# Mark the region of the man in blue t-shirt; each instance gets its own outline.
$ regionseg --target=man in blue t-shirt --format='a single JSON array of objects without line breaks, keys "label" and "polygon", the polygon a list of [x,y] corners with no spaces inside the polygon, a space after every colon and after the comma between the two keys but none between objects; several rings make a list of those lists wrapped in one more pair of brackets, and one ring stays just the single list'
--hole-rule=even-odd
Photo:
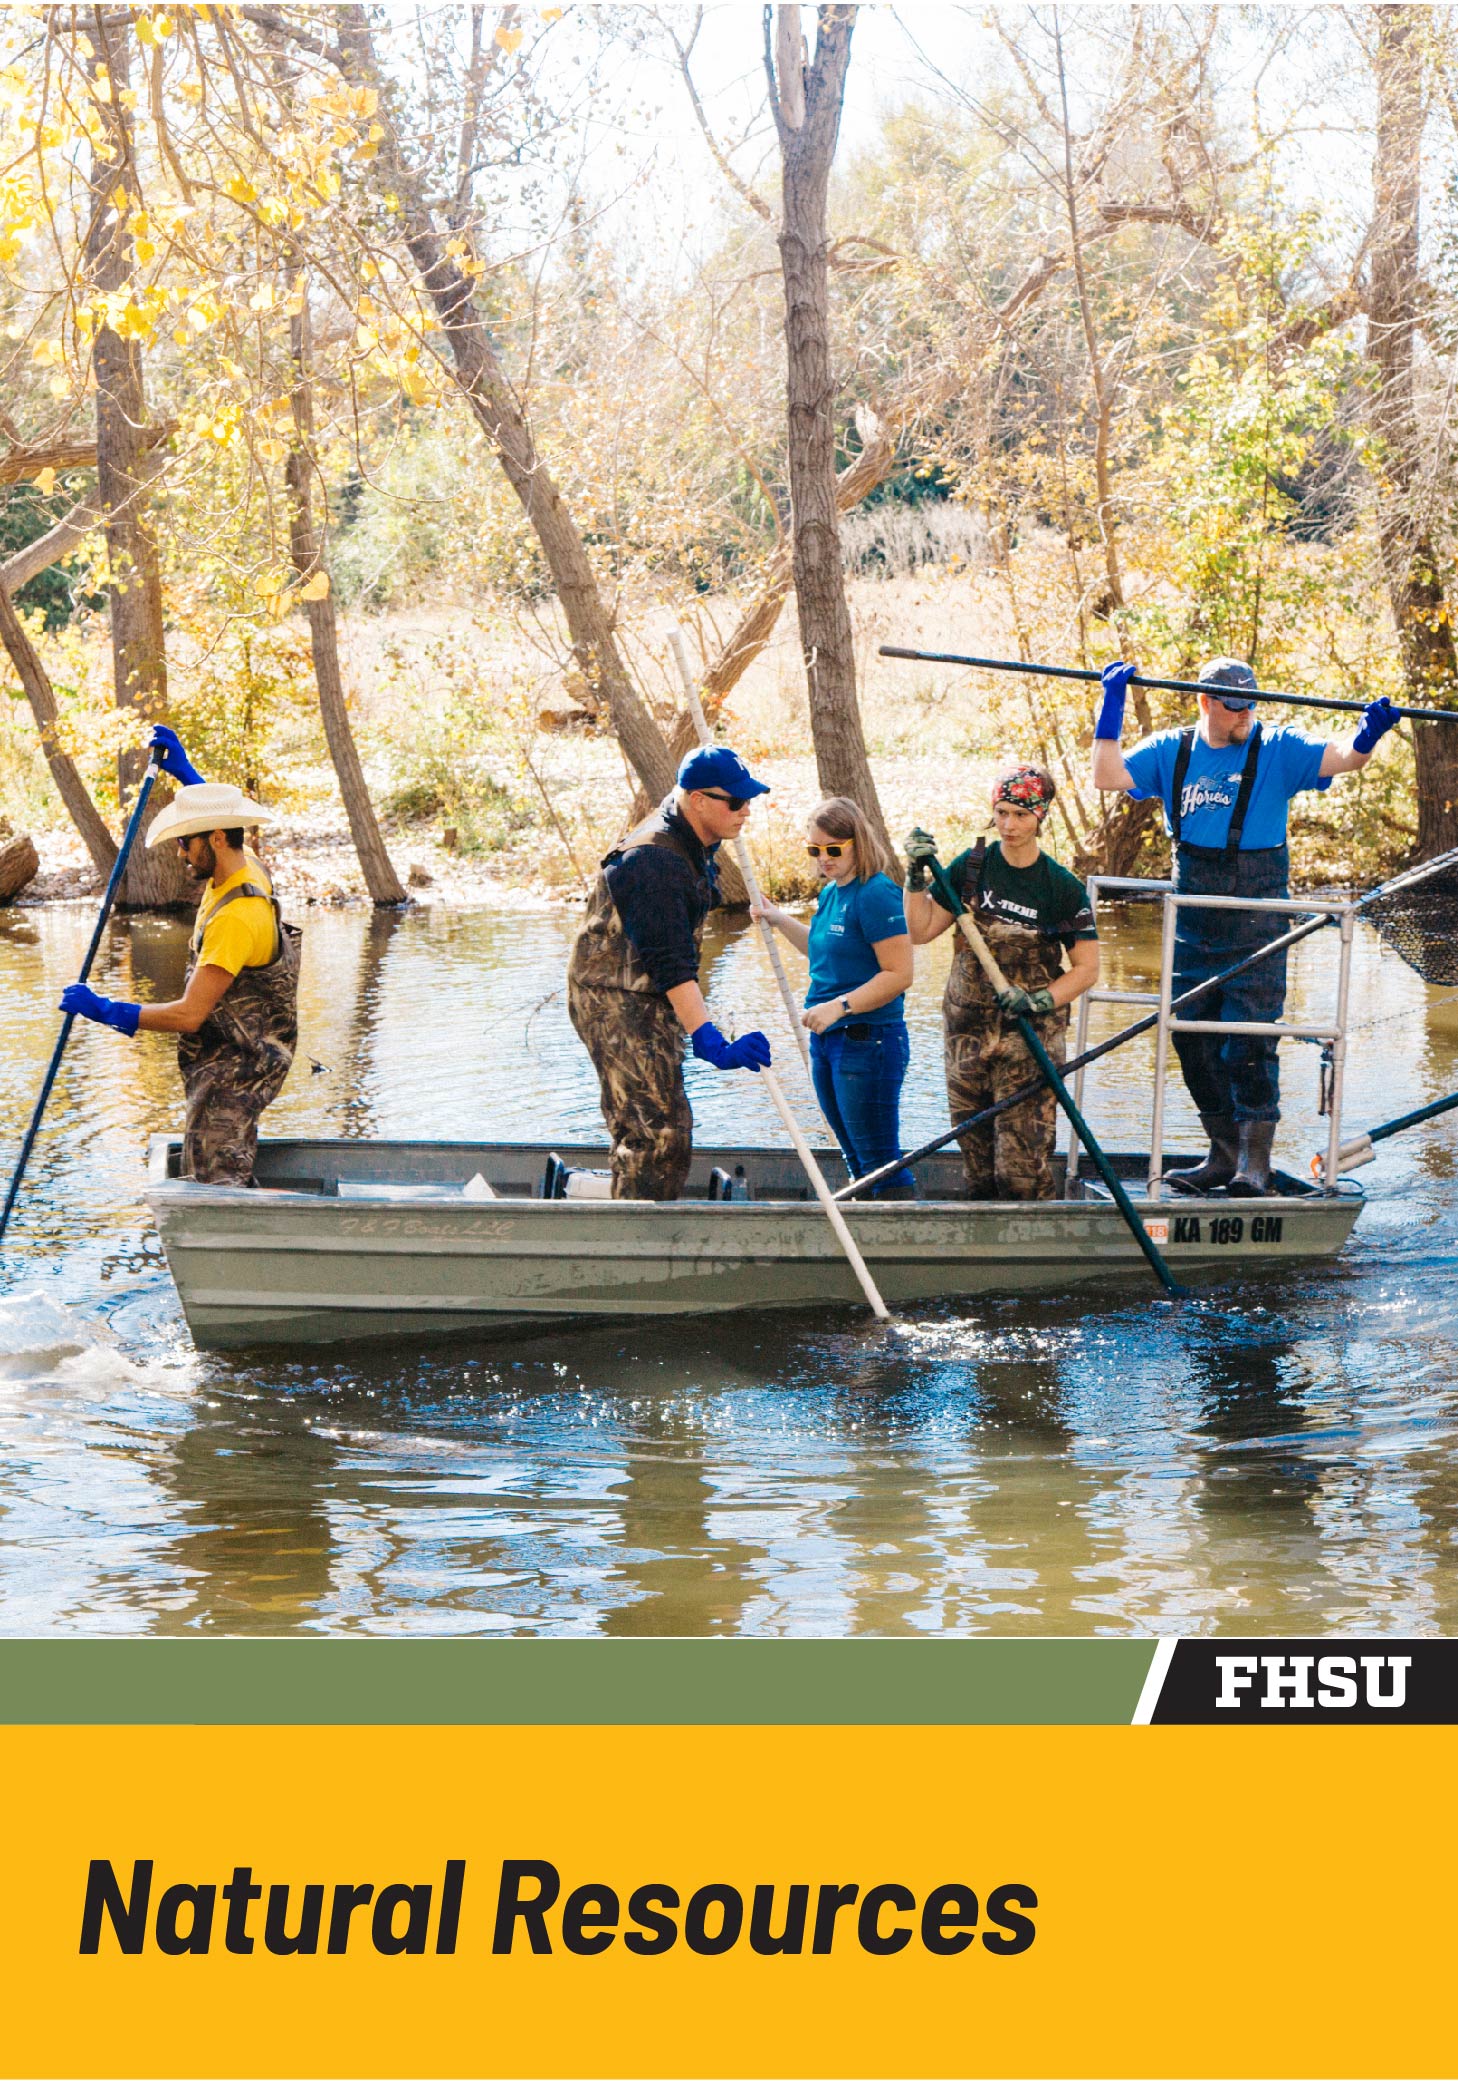
[{"label": "man in blue t-shirt", "polygon": [[[1173,843],[1175,889],[1181,894],[1276,899],[1288,896],[1287,805],[1298,791],[1327,788],[1336,774],[1360,770],[1401,713],[1384,697],[1368,705],[1360,730],[1346,743],[1315,738],[1288,726],[1265,730],[1254,714],[1258,691],[1254,671],[1243,661],[1219,657],[1201,668],[1198,725],[1153,733],[1125,755],[1120,745],[1125,701],[1134,669],[1119,661],[1103,670],[1103,693],[1095,726],[1092,772],[1094,787],[1161,801]],[[1192,1170],[1168,1175],[1168,1184],[1199,1195],[1223,1187],[1236,1196],[1270,1191],[1271,1148],[1279,1115],[1277,1037],[1176,1033],[1173,1038],[1183,1074],[1211,1143],[1208,1159]],[[1184,906],[1179,910],[1172,989],[1176,997],[1227,969],[1285,929],[1276,914]],[[1281,1018],[1287,971],[1282,952],[1181,1010],[1185,1019],[1268,1023]]]}]

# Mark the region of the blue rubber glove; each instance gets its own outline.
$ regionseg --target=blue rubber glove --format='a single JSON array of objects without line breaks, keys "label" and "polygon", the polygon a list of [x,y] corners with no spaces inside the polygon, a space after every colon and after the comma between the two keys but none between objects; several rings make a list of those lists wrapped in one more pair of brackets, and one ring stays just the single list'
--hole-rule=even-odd
[{"label": "blue rubber glove", "polygon": [[156,725],[152,731],[149,746],[158,766],[163,773],[185,785],[201,783],[204,778],[189,760],[177,734],[166,725]]},{"label": "blue rubber glove", "polygon": [[108,1026],[129,1037],[135,1036],[138,1030],[141,1007],[135,1003],[109,999],[94,992],[86,984],[76,983],[66,987],[59,1003],[63,1012]]},{"label": "blue rubber glove", "polygon": [[721,1070],[749,1069],[755,1071],[769,1067],[771,1060],[770,1044],[763,1032],[753,1031],[730,1042],[712,1021],[705,1021],[692,1035],[691,1044],[693,1055]]},{"label": "blue rubber glove", "polygon": [[1402,711],[1384,696],[1369,704],[1365,709],[1363,722],[1353,739],[1353,748],[1360,753],[1370,753],[1386,733],[1395,727],[1401,719]]},{"label": "blue rubber glove", "polygon": [[1051,991],[1046,987],[1030,992],[1018,987],[1010,987],[997,994],[997,1004],[1004,1013],[1014,1017],[1024,1017],[1044,1015],[1056,1010]]},{"label": "blue rubber glove", "polygon": [[1122,733],[1125,705],[1129,686],[1136,669],[1119,660],[1102,669],[1101,679],[1103,691],[1094,726],[1094,738],[1118,741]]}]

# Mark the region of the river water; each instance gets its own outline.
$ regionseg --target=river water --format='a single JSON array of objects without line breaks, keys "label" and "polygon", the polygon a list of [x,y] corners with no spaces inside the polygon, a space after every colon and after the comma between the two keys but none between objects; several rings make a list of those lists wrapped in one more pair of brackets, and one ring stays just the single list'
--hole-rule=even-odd
[{"label": "river water", "polygon": [[[1371,1203],[1341,1258],[1169,1307],[1145,1283],[911,1310],[889,1335],[848,1313],[660,1323],[536,1337],[253,1358],[194,1351],[143,1203],[145,1138],[181,1116],[172,1043],[78,1027],[0,1264],[0,1631],[8,1635],[235,1633],[829,1634],[1420,1631],[1458,1628],[1458,1115],[1395,1139],[1362,1175]],[[550,1140],[601,1134],[592,1073],[567,1021],[559,983],[573,922],[554,915],[435,909],[392,919],[351,911],[307,915],[300,1060],[268,1123],[273,1133]],[[1347,1120],[1368,1126],[1458,1086],[1458,1004],[1425,987],[1363,928],[1357,946]],[[56,996],[79,966],[92,912],[65,905],[0,914],[0,1163],[7,1174],[57,1029]],[[111,928],[95,981],[116,995],[173,995],[181,980],[183,929],[149,918]],[[930,950],[914,994],[908,1140],[943,1126],[938,1001],[949,943]],[[753,935],[734,925],[711,940],[707,968],[715,1008],[779,1033],[782,1017]],[[1090,1074],[1089,1111],[1115,1147],[1146,1143],[1152,1052],[1141,1042]],[[753,1080],[691,1067],[691,1096],[705,1136],[776,1143],[780,1127]],[[1325,1138],[1314,1117],[1316,1050],[1286,1044],[1282,1161],[1295,1170]],[[1154,971],[1153,913],[1135,906],[1106,929],[1106,982],[1140,988]],[[1331,1006],[1336,936],[1319,934],[1293,957],[1292,1018]],[[1174,1084],[1169,1149],[1194,1148],[1194,1118]],[[1096,1035],[1128,1016],[1100,1008]]]}]

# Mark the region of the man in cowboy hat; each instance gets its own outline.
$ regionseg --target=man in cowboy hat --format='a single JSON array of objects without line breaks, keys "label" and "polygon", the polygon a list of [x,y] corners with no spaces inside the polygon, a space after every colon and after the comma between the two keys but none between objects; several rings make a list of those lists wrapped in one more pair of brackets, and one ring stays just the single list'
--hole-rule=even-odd
[{"label": "man in cowboy hat", "polygon": [[[1288,896],[1287,810],[1295,793],[1326,789],[1337,774],[1359,771],[1401,714],[1385,696],[1369,704],[1355,737],[1337,742],[1282,725],[1266,731],[1254,714],[1259,692],[1253,668],[1242,660],[1218,656],[1200,668],[1197,723],[1151,734],[1125,754],[1120,743],[1125,701],[1135,669],[1119,661],[1105,668],[1093,743],[1092,780],[1097,789],[1160,800],[1173,846],[1175,887],[1179,893],[1277,901]],[[1210,1142],[1209,1155],[1195,1168],[1167,1174],[1167,1182],[1181,1192],[1204,1194],[1220,1189],[1240,1198],[1270,1193],[1272,1148],[1279,1112],[1278,1037],[1264,1035],[1175,1032],[1173,1039],[1185,1081]],[[1171,992],[1177,997],[1218,975],[1273,938],[1291,922],[1274,914],[1209,907],[1179,908]],[[1283,951],[1183,1009],[1184,1019],[1260,1026],[1280,1020],[1286,996],[1286,958]]]},{"label": "man in cowboy hat", "polygon": [[272,822],[270,815],[231,784],[203,782],[173,732],[159,725],[150,745],[160,769],[184,784],[148,830],[148,845],[176,842],[202,892],[190,945],[190,960],[183,996],[170,1002],[145,1005],[102,997],[82,983],[66,987],[60,1008],[133,1037],[139,1029],[179,1035],[178,1060],[186,1097],[183,1175],[202,1182],[245,1187],[252,1184],[260,1116],[280,1091],[293,1059],[297,1037],[298,929],[283,924],[268,875],[244,843],[245,828]]}]

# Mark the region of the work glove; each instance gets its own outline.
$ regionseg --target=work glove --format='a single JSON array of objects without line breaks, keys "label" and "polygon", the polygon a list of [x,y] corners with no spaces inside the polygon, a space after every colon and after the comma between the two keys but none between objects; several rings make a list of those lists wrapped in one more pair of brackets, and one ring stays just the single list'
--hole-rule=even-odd
[{"label": "work glove", "polygon": [[1385,695],[1366,706],[1364,719],[1353,740],[1353,749],[1361,754],[1370,753],[1385,734],[1401,720],[1401,711]]},{"label": "work glove", "polygon": [[1056,1010],[1051,990],[1045,987],[1031,992],[1021,988],[1011,986],[997,994],[997,1004],[1004,1013],[1013,1017],[1027,1017],[1047,1014]]},{"label": "work glove", "polygon": [[1103,692],[1096,715],[1094,738],[1118,741],[1122,732],[1126,699],[1130,683],[1135,673],[1135,668],[1121,661],[1115,661],[1103,669],[1101,679]]},{"label": "work glove", "polygon": [[929,859],[936,855],[937,845],[932,835],[917,827],[905,838],[904,847],[908,861],[906,888],[914,891],[926,888],[930,880]]},{"label": "work glove", "polygon": [[156,725],[153,729],[149,744],[149,749],[162,773],[185,785],[201,783],[204,778],[189,760],[178,736],[172,729],[164,725]]},{"label": "work glove", "polygon": [[770,1066],[771,1054],[768,1038],[760,1031],[752,1031],[730,1042],[713,1022],[707,1020],[695,1030],[691,1037],[692,1052],[696,1058],[706,1061],[721,1070],[747,1069],[757,1071]]},{"label": "work glove", "polygon": [[94,992],[86,984],[76,983],[66,987],[59,1003],[63,1012],[108,1026],[130,1037],[137,1033],[141,1008],[139,1004],[109,999]]}]

